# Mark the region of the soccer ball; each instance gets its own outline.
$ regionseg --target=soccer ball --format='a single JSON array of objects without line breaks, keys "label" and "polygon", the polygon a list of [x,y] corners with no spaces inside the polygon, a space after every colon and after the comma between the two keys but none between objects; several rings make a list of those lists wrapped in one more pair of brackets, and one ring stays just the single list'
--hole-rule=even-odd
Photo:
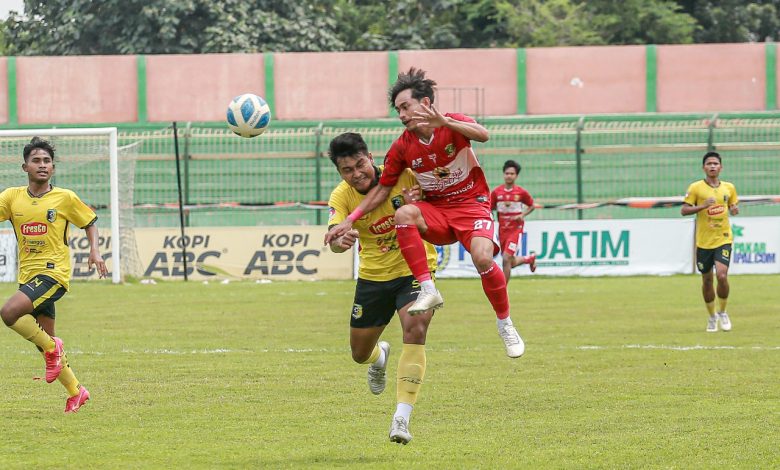
[{"label": "soccer ball", "polygon": [[233,99],[228,106],[226,119],[229,128],[236,134],[242,137],[251,138],[259,135],[263,133],[269,125],[271,117],[270,108],[264,99],[251,93],[247,93],[238,96]]}]

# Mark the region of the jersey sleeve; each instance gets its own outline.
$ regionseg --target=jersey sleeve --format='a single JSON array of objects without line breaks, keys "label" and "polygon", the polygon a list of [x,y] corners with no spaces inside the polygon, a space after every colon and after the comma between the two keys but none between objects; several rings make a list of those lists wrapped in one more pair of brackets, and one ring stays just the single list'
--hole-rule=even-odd
[{"label": "jersey sleeve", "polygon": [[344,221],[349,213],[350,210],[347,206],[343,192],[337,187],[331,194],[328,203],[328,212],[329,216],[328,221],[328,226],[336,225]]},{"label": "jersey sleeve", "polygon": [[398,179],[398,183],[401,188],[410,188],[418,184],[418,182],[412,170],[407,167],[400,175]]},{"label": "jersey sleeve", "polygon": [[386,186],[390,187],[395,186],[402,172],[407,166],[403,157],[404,153],[404,147],[400,139],[394,142],[385,157],[384,168],[379,182],[382,186]]},{"label": "jersey sleeve", "polygon": [[490,194],[490,197],[491,211],[495,211],[497,207],[497,196],[495,188]]},{"label": "jersey sleeve", "polygon": [[4,190],[0,195],[0,221],[10,220],[11,216],[11,199],[9,190]]},{"label": "jersey sleeve", "polygon": [[684,197],[683,202],[695,207],[697,198],[696,191],[696,187],[695,183],[689,186]]},{"label": "jersey sleeve", "polygon": [[534,203],[534,200],[530,193],[527,190],[523,189],[521,193],[520,200],[522,203],[529,207],[532,207]]},{"label": "jersey sleeve", "polygon": [[88,206],[74,193],[70,191],[70,203],[66,210],[66,216],[67,220],[82,229],[86,228],[94,223],[97,219],[95,212]]},{"label": "jersey sleeve", "polygon": [[729,208],[730,206],[735,205],[739,203],[739,201],[735,185],[731,184],[731,196],[728,202],[728,204]]}]

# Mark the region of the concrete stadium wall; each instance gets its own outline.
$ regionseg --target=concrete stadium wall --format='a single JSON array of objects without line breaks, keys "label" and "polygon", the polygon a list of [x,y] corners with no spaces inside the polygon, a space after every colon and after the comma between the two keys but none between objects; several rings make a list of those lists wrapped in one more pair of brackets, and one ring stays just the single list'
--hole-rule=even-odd
[{"label": "concrete stadium wall", "polygon": [[429,71],[429,76],[438,82],[437,102],[442,111],[457,111],[480,116],[670,112],[776,111],[780,69],[776,43],[759,44],[729,44],[539,48],[533,49],[471,49],[371,52],[229,54],[125,56],[0,57],[0,127],[58,124],[137,123],[180,121],[222,121],[230,98],[249,91],[266,97],[276,120],[299,120],[376,119],[394,115],[387,101],[387,90],[398,72],[417,67]]},{"label": "concrete stadium wall", "polygon": [[265,89],[264,63],[262,54],[206,54],[202,55],[159,55],[146,57],[147,120],[152,121],[215,121],[225,119],[227,105],[232,98],[248,90],[261,90]]}]

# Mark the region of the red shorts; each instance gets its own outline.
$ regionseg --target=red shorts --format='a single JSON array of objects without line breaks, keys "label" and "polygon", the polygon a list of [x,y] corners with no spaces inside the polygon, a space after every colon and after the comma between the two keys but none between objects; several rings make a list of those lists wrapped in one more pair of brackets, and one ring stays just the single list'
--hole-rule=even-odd
[{"label": "red shorts", "polygon": [[499,230],[499,239],[502,253],[514,256],[521,251],[523,229],[511,229],[509,230]]},{"label": "red shorts", "polygon": [[434,245],[447,245],[459,241],[470,253],[471,240],[475,237],[483,237],[492,240],[494,245],[493,256],[497,254],[500,248],[495,238],[495,229],[489,202],[467,201],[450,202],[443,200],[434,204],[428,201],[422,201],[414,203],[420,210],[427,226],[427,231],[421,237]]}]

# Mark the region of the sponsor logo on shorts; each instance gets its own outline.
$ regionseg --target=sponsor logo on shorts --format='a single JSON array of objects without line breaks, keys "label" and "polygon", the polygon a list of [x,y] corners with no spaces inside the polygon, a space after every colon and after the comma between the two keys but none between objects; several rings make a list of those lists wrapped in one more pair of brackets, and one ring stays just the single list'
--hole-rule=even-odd
[{"label": "sponsor logo on shorts", "polygon": [[33,222],[29,223],[21,224],[20,229],[21,233],[26,236],[33,236],[44,235],[48,232],[48,227],[46,224],[38,222]]},{"label": "sponsor logo on shorts", "polygon": [[726,249],[723,249],[721,253],[724,258],[729,258],[730,254],[730,250]]},{"label": "sponsor logo on shorts", "polygon": [[697,262],[697,268],[701,271],[705,270],[704,269],[704,264],[701,262]]},{"label": "sponsor logo on shorts", "polygon": [[363,315],[363,309],[362,305],[358,304],[354,304],[352,310],[352,318],[357,319],[355,320],[360,319]]}]

